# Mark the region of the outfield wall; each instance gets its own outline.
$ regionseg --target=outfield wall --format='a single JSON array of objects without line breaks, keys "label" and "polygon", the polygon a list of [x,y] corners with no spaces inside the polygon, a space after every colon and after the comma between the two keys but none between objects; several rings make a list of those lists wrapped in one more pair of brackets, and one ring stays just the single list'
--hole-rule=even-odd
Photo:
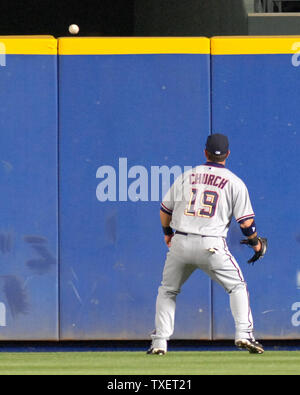
[{"label": "outfield wall", "polygon": [[[260,233],[268,238],[269,248],[267,256],[253,268],[242,264],[249,289],[257,336],[261,338],[300,338],[300,263],[298,254],[300,247],[299,228],[300,212],[298,198],[300,191],[299,175],[300,163],[299,151],[300,145],[299,119],[300,81],[300,64],[299,60],[300,38],[284,36],[275,38],[266,37],[214,38],[211,43],[212,63],[212,132],[225,131],[230,137],[232,154],[228,164],[232,170],[242,177],[247,183],[256,215],[256,222]],[[214,324],[214,338],[226,338],[232,335],[229,312],[218,288],[213,286]],[[239,245],[239,230],[234,226],[229,237],[229,243],[232,251],[241,263],[245,261],[245,256],[250,253]]]},{"label": "outfield wall", "polygon": [[[239,246],[241,232],[233,222],[227,242],[239,262],[248,283],[257,338],[300,338],[300,269],[298,255],[300,235],[298,225],[300,217],[297,205],[299,160],[297,154],[300,141],[297,126],[300,91],[300,37],[216,37],[210,40],[206,38],[102,38],[0,37],[1,152],[0,165],[3,193],[1,209],[0,255],[2,263],[0,271],[0,340],[62,340],[147,339],[154,326],[155,302],[166,252],[160,227],[159,206],[169,171],[175,176],[189,167],[202,162],[204,145],[207,135],[212,132],[226,133],[230,139],[232,152],[227,166],[244,179],[251,195],[260,233],[269,238],[269,251],[264,260],[251,267],[245,263],[252,251]],[[178,298],[174,339],[230,339],[234,337],[234,325],[230,314],[228,295],[199,271],[184,286]]]},{"label": "outfield wall", "polygon": [[[183,166],[197,163],[200,151],[189,149],[196,136],[206,136],[210,129],[210,41],[204,38],[180,39],[87,39],[60,39],[60,108],[60,227],[61,255],[61,290],[60,319],[61,339],[101,339],[105,338],[130,339],[144,339],[153,328],[156,292],[160,281],[163,264],[164,247],[159,222],[159,196],[152,196],[157,192],[151,182],[151,166]],[[177,332],[179,337],[186,336],[209,338],[211,333],[210,312],[211,296],[210,281],[203,277],[194,280],[188,293],[183,296],[179,303]],[[103,190],[105,180],[110,183],[108,194]],[[200,305],[203,309],[202,318],[198,313]],[[147,178],[146,185],[139,180]],[[190,329],[186,331],[187,321]]]},{"label": "outfield wall", "polygon": [[0,165],[1,188],[0,221],[0,257],[1,261],[0,276],[0,339],[58,339],[58,196],[57,124],[58,120],[57,104],[58,100],[57,73],[57,43],[53,37],[0,37],[0,117],[1,139],[0,150],[1,154]]}]

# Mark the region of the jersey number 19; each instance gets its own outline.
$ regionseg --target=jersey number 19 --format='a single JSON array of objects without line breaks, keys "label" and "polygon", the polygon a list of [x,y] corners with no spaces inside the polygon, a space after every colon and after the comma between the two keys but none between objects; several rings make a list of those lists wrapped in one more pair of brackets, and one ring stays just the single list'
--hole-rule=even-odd
[{"label": "jersey number 19", "polygon": [[192,188],[191,193],[189,204],[184,213],[189,216],[195,216],[207,218],[211,218],[215,215],[217,204],[219,197],[218,193],[214,191],[210,191],[206,190],[201,194],[200,203],[200,207],[198,208],[196,207],[197,197],[199,190],[195,188]]}]

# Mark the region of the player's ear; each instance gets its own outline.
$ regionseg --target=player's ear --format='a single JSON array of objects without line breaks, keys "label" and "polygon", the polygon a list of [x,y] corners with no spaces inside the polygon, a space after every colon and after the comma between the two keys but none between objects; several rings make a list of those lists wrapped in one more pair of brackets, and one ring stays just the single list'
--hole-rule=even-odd
[{"label": "player's ear", "polygon": [[208,150],[204,149],[204,153],[207,160],[208,158],[208,156],[207,151]]},{"label": "player's ear", "polygon": [[231,152],[230,151],[229,149],[227,153],[226,159],[229,157]]}]

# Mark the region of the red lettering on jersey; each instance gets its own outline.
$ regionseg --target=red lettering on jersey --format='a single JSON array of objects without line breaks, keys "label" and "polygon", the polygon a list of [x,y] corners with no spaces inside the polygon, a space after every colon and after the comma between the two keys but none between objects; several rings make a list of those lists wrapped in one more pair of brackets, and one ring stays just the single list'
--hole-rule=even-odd
[{"label": "red lettering on jersey", "polygon": [[228,180],[224,178],[223,178],[220,183],[218,187],[221,189],[223,189],[228,182]]},{"label": "red lettering on jersey", "polygon": [[207,184],[207,182],[209,175],[208,174],[204,174],[202,179],[202,183],[205,184]]},{"label": "red lettering on jersey", "polygon": [[222,177],[218,176],[215,178],[214,184],[213,182],[213,186],[219,187],[218,180],[218,179],[222,179]]},{"label": "red lettering on jersey", "polygon": [[208,180],[207,185],[213,185],[213,182],[215,178],[215,175],[210,175]]},{"label": "red lettering on jersey", "polygon": [[195,177],[195,182],[196,184],[200,184],[201,182],[201,177],[202,177],[201,173],[197,173]]},{"label": "red lettering on jersey", "polygon": [[194,185],[192,184],[195,184],[195,179],[194,181],[195,174],[191,174],[189,178],[190,182],[189,180],[190,184]]}]

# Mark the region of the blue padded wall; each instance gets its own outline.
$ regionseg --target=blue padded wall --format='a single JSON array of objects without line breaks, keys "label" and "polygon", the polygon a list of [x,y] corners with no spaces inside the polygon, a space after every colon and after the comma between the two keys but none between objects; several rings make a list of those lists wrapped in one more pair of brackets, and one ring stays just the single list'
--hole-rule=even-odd
[{"label": "blue padded wall", "polygon": [[[300,87],[299,37],[260,38],[256,37],[190,38],[59,38],[59,63],[57,68],[57,40],[51,37],[0,37],[0,112],[1,140],[0,174],[2,187],[0,241],[0,340],[40,340],[147,339],[154,326],[155,302],[167,250],[164,244],[159,218],[160,199],[167,188],[166,175],[171,172],[170,182],[181,172],[204,161],[203,152],[206,137],[211,131],[229,135],[231,152],[227,166],[247,183],[255,213],[259,234],[269,239],[269,249],[265,258],[253,267],[246,264],[253,251],[239,245],[242,235],[237,224],[232,223],[228,238],[228,245],[240,264],[249,288],[256,338],[298,339],[300,324],[299,214],[297,197],[299,193],[299,133],[297,128]],[[234,337],[234,324],[231,316],[228,297],[220,286],[211,283],[204,273],[195,272],[178,295],[174,339],[230,339]]]},{"label": "blue padded wall", "polygon": [[[228,239],[228,245],[239,262],[248,285],[257,338],[300,338],[300,283],[299,244],[300,238],[298,198],[300,191],[299,175],[300,161],[299,153],[300,137],[298,127],[300,92],[300,67],[295,67],[294,56],[291,50],[294,38],[270,38],[266,40],[248,37],[243,40],[239,38],[213,38],[212,43],[212,132],[227,133],[230,139],[231,153],[228,162],[228,167],[244,180],[248,187],[255,212],[259,235],[267,237],[269,244],[268,253],[262,261],[258,261],[253,267],[246,263],[252,254],[251,250],[241,246],[239,242],[242,235],[236,224],[232,224]],[[213,285],[213,339],[234,338],[234,327],[229,308],[228,300],[219,286]],[[223,50],[230,53],[227,48],[231,48],[232,53],[221,54]],[[240,48],[235,52],[236,47]]]},{"label": "blue padded wall", "polygon": [[[155,189],[151,189],[151,166],[177,166],[183,171],[185,166],[192,166],[203,160],[203,142],[210,131],[210,70],[209,41],[203,39],[207,48],[207,53],[172,53],[156,53],[157,48],[161,51],[159,39],[153,41],[155,48],[152,53],[131,53],[132,45],[143,47],[141,39],[132,40],[124,39],[120,45],[121,54],[101,54],[102,46],[114,41],[93,40],[93,54],[86,55],[73,54],[60,53],[59,71],[60,97],[60,189],[61,272],[60,329],[62,339],[147,339],[154,326],[155,301],[167,250],[164,244],[159,217],[160,202],[161,196],[155,196]],[[210,281],[204,276],[195,274],[178,298],[178,303],[175,338],[210,338],[211,332],[210,311]],[[110,197],[116,201],[100,201],[105,191],[101,186],[108,176],[103,174],[106,169],[116,181],[116,195],[110,185]],[[135,188],[141,176],[148,177],[147,187]],[[62,40],[61,44],[66,51],[67,43]],[[127,181],[128,189],[122,187]]]},{"label": "blue padded wall", "polygon": [[1,133],[0,156],[1,201],[0,208],[1,217],[0,234],[0,257],[1,261],[0,276],[0,340],[48,340],[58,339],[58,281],[57,246],[58,233],[57,224],[57,86],[57,41],[52,37],[11,38],[0,38],[6,49],[5,60],[0,67],[0,125]]}]

